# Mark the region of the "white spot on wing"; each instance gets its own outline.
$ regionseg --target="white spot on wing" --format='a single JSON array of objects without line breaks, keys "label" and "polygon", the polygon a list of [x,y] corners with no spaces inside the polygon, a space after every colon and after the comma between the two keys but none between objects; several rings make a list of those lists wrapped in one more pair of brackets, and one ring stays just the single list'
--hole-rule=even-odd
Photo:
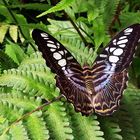
[{"label": "white spot on wing", "polygon": [[71,56],[66,58],[68,59],[66,60],[70,60],[74,58]]},{"label": "white spot on wing", "polygon": [[133,31],[133,28],[128,28],[124,30],[124,32],[129,33]]},{"label": "white spot on wing", "polygon": [[49,40],[46,42],[54,44],[54,42],[50,40]]},{"label": "white spot on wing", "polygon": [[118,45],[121,44],[128,42],[128,39],[124,39],[117,42]]},{"label": "white spot on wing", "polygon": [[61,59],[61,55],[59,53],[55,52],[53,55],[53,57],[57,60]]},{"label": "white spot on wing", "polygon": [[127,32],[123,35],[130,35],[132,33],[129,32]]},{"label": "white spot on wing", "polygon": [[120,44],[119,47],[123,48],[127,45],[124,44]]},{"label": "white spot on wing", "polygon": [[65,54],[67,53],[67,50],[64,50]]},{"label": "white spot on wing", "polygon": [[57,47],[60,48],[60,45],[57,41]]},{"label": "white spot on wing", "polygon": [[109,47],[105,48],[106,51],[110,50],[109,49]]},{"label": "white spot on wing", "polygon": [[118,39],[120,40],[128,38],[126,37],[128,36],[123,36]]},{"label": "white spot on wing", "polygon": [[48,34],[46,33],[41,33],[40,35],[43,37],[48,37]]},{"label": "white spot on wing", "polygon": [[99,56],[105,58],[108,56],[104,54],[100,54]]},{"label": "white spot on wing", "polygon": [[47,44],[47,46],[53,48],[58,48],[53,44]]},{"label": "white spot on wing", "polygon": [[62,67],[66,65],[66,60],[64,59],[62,59],[58,61],[58,64]]},{"label": "white spot on wing", "polygon": [[117,56],[118,56],[122,54],[123,52],[124,51],[120,48],[118,48],[112,53]]},{"label": "white spot on wing", "polygon": [[57,49],[50,49],[51,52],[53,52]]},{"label": "white spot on wing", "polygon": [[118,40],[114,39],[113,42],[114,45],[116,45],[116,41]]},{"label": "white spot on wing", "polygon": [[60,54],[64,55],[64,52],[63,51],[59,51]]},{"label": "white spot on wing", "polygon": [[109,61],[113,63],[116,63],[119,59],[119,57],[115,56],[109,56]]},{"label": "white spot on wing", "polygon": [[65,67],[62,67],[62,70],[65,70]]},{"label": "white spot on wing", "polygon": [[110,47],[110,52],[112,52],[117,48],[113,47],[111,49]]}]

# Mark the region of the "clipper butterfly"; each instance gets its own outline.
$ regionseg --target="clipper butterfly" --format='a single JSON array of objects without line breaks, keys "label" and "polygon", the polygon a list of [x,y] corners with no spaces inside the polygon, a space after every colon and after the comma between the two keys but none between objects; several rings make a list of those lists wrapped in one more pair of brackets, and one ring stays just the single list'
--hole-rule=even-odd
[{"label": "clipper butterfly", "polygon": [[136,45],[137,45],[140,39],[140,24],[135,24],[130,26],[123,30],[114,37],[104,49],[100,55],[96,59],[92,66],[93,67],[85,66],[81,67],[80,65],[67,49],[63,45],[50,35],[47,33],[38,29],[33,30],[32,36],[35,41],[45,60],[47,65],[51,68],[52,72],[56,73],[56,84],[59,88],[61,93],[67,98],[67,100],[73,104],[76,111],[81,113],[87,116],[94,112],[103,116],[107,115],[111,115],[112,113],[118,109],[123,92],[126,87],[126,83],[128,80],[128,72],[127,68],[128,68],[131,62],[136,49]]}]

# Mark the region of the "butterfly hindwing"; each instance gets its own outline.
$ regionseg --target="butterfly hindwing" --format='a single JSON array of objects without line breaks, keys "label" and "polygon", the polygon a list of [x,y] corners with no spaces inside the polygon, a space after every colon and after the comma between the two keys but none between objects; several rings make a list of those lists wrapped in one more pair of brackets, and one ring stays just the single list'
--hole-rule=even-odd
[{"label": "butterfly hindwing", "polygon": [[94,98],[93,103],[95,112],[103,116],[108,115],[110,115],[118,109],[120,103],[121,97],[122,99],[122,94],[127,85],[128,76],[127,75],[127,70],[123,70],[122,72],[119,72],[115,74],[106,74],[102,73],[107,76],[100,80],[100,84],[98,84],[98,82],[99,78],[96,82],[94,80],[93,83],[95,86],[96,84],[95,88],[96,96]]}]

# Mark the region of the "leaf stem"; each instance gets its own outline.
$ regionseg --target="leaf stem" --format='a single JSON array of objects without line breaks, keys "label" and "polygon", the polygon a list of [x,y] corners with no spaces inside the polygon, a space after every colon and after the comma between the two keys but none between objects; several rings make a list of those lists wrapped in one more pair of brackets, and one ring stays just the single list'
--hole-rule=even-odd
[{"label": "leaf stem", "polygon": [[121,27],[121,23],[119,17],[120,13],[122,9],[121,8],[120,3],[119,3],[116,10],[115,14],[110,25],[109,29],[109,33],[111,36],[112,37],[113,37],[112,28],[116,21],[118,21],[118,23]]},{"label": "leaf stem", "polygon": [[35,112],[40,110],[44,108],[46,106],[47,106],[56,101],[58,101],[63,97],[65,96],[61,94],[60,96],[59,94],[59,96],[55,98],[50,101],[47,102],[33,110],[32,111],[25,114],[21,117],[15,121],[8,127],[6,128],[2,134],[3,135],[7,133],[12,126],[13,126],[22,120]]},{"label": "leaf stem", "polygon": [[82,40],[86,47],[88,44],[86,40],[82,34],[79,29],[69,15],[64,11],[63,12],[64,14],[69,20],[75,29],[78,33]]}]

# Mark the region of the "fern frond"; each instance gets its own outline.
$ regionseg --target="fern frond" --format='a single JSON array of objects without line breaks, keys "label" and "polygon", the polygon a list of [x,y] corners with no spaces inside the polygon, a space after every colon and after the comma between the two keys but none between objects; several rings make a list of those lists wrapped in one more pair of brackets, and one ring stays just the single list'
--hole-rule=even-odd
[{"label": "fern frond", "polygon": [[45,61],[42,56],[40,52],[35,52],[37,53],[31,53],[28,57],[28,54],[21,63],[19,67],[19,69],[22,68],[20,69],[24,68],[24,65],[26,68],[26,64],[28,66],[29,65],[40,64],[44,65],[42,64],[45,64]]},{"label": "fern frond", "polygon": [[[73,112],[75,111],[71,108],[73,107],[68,106],[66,107],[71,120],[71,126],[73,130],[74,137],[76,140],[80,138],[80,140],[94,140],[92,139],[99,140],[104,140],[103,136],[103,132],[100,130],[99,121],[98,121],[96,116],[95,115],[93,116],[89,116],[87,117],[83,116],[79,113]],[[78,130],[78,134],[77,132]]]},{"label": "fern frond", "polygon": [[37,111],[36,113],[30,115],[26,120],[25,124],[28,132],[31,139],[32,140],[48,140],[50,136],[49,137],[49,132],[47,128],[46,127],[45,121],[41,115],[41,113],[40,115]]},{"label": "fern frond", "polygon": [[5,74],[1,75],[0,80],[0,85],[3,86],[14,87],[12,88],[20,91],[24,91],[22,92],[35,95],[39,94],[37,95],[47,96],[45,97],[50,98],[56,96],[52,94],[54,94],[54,91],[57,95],[58,91],[53,83],[50,83],[43,79],[37,75],[36,75],[29,71],[25,71],[21,70],[12,69],[10,70],[4,71],[4,73]]},{"label": "fern frond", "polygon": [[16,63],[19,65],[26,55],[25,54],[23,50],[24,49],[19,48],[21,47],[19,46],[18,45],[11,42],[11,43],[6,45],[5,49],[5,53]]},{"label": "fern frond", "polygon": [[95,18],[97,19],[93,21],[93,25],[94,25],[92,30],[94,31],[94,36],[95,48],[98,49],[100,45],[104,42],[105,38],[105,29],[104,25],[103,20],[101,17],[97,17],[99,18]]},{"label": "fern frond", "polygon": [[42,80],[43,78],[45,82],[45,80],[48,81],[50,83],[55,84],[55,82],[54,75],[48,67],[47,68],[45,64],[29,64],[31,65],[28,64],[26,65],[22,66],[24,67],[19,67],[19,70],[31,72],[32,74],[37,76],[41,78]]},{"label": "fern frond", "polygon": [[133,134],[133,130],[136,138],[137,139],[139,139],[140,137],[140,132],[139,134],[140,128],[140,118],[139,120],[140,116],[140,90],[133,88],[128,88],[126,91],[124,100],[125,106],[126,104],[125,111],[126,109],[128,113],[131,118],[131,120],[130,125],[133,129],[131,133]]},{"label": "fern frond", "polygon": [[64,140],[68,139],[71,140],[73,139],[72,130],[70,126],[70,124],[68,116],[67,116],[65,108],[63,103],[61,102],[56,102],[47,107],[45,108],[47,109],[46,114],[45,121],[46,119],[46,124],[50,132],[50,139],[57,140]]},{"label": "fern frond", "polygon": [[114,17],[115,12],[120,1],[121,0],[113,0],[109,1],[111,0],[106,0],[106,3],[104,8],[103,21],[105,24],[105,26],[108,30],[108,27],[112,21],[113,19],[113,15]]},{"label": "fern frond", "polygon": [[74,52],[72,53],[78,61],[79,63],[84,64],[85,62],[90,64],[93,63],[93,62],[95,58],[95,53],[94,55],[93,50],[92,48],[88,49],[90,48],[84,46],[84,42],[83,44],[82,41],[79,40],[74,38],[67,38],[63,36],[61,36],[60,41],[60,43],[61,41],[63,45],[67,47],[67,48],[70,52]]},{"label": "fern frond", "polygon": [[13,13],[17,23],[19,26],[20,32],[24,38],[25,40],[26,38],[26,41],[31,39],[29,30],[27,20],[23,15],[19,14],[15,14]]},{"label": "fern frond", "polygon": [[2,51],[0,51],[0,72],[3,72],[3,70],[8,70],[6,69],[15,68],[19,66],[14,62],[12,58],[11,58],[6,54]]},{"label": "fern frond", "polygon": [[57,5],[53,7],[39,15],[36,17],[40,17],[48,14],[49,13],[50,13],[58,11],[63,10],[72,4],[75,0],[61,0]]},{"label": "fern frond", "polygon": [[24,93],[18,91],[14,91],[13,90],[14,94],[10,93],[4,93],[2,94],[1,92],[0,97],[0,102],[2,103],[6,103],[11,104],[19,108],[21,108],[27,111],[28,111],[32,110],[36,108],[40,105],[41,101],[41,98],[37,97],[37,99],[35,99],[32,97],[29,98],[29,97],[24,96]]},{"label": "fern frond", "polygon": [[23,114],[23,109],[22,108],[20,109],[10,103],[4,102],[0,102],[0,108],[1,110],[0,115],[1,115],[8,119],[9,122],[13,122],[14,121],[18,118]]},{"label": "fern frond", "polygon": [[57,21],[59,20],[55,21],[57,20],[48,19],[48,20],[51,25],[48,25],[49,32],[50,30],[56,37],[56,35],[60,35],[60,34],[64,36],[66,36],[72,38],[76,38],[80,39],[80,37],[79,37],[77,32],[74,28],[70,21]]},{"label": "fern frond", "polygon": [[0,16],[1,14],[4,18],[5,16],[5,20],[6,19],[9,21],[13,21],[13,19],[6,6],[3,5],[5,4],[1,5],[0,3],[0,12],[1,10]]},{"label": "fern frond", "polygon": [[18,123],[12,127],[9,131],[10,136],[11,134],[12,139],[19,140],[30,140],[30,138],[28,136],[28,131],[27,133],[26,129],[20,121],[19,123]]},{"label": "fern frond", "polygon": [[133,122],[131,116],[129,114],[128,110],[126,109],[127,107],[128,106],[123,103],[121,106],[119,113],[118,111],[116,117],[118,119],[118,123],[121,129],[121,132],[120,133],[123,138],[123,140],[130,140],[134,139],[134,140],[136,139],[135,134],[133,127]]},{"label": "fern frond", "polygon": [[[120,19],[123,26],[123,28],[132,24],[136,23],[140,23],[140,15],[139,11],[137,12],[124,12],[120,15]],[[130,19],[131,16],[131,21]]]},{"label": "fern frond", "polygon": [[112,140],[110,139],[115,140],[122,140],[122,136],[120,135],[121,129],[119,125],[118,124],[117,118],[114,119],[114,117],[110,117],[106,118],[102,117],[99,117],[99,121],[100,123],[101,129],[104,133],[104,138],[107,140]]}]

